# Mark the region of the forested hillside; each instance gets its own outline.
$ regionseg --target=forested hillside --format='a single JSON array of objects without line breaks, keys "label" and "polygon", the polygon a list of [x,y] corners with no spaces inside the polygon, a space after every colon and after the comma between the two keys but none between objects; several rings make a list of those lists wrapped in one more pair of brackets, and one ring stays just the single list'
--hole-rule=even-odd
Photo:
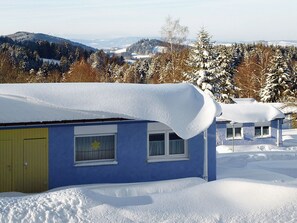
[{"label": "forested hillside", "polygon": [[152,54],[157,52],[157,47],[167,47],[168,43],[165,42],[160,40],[154,39],[142,39],[128,47],[126,51],[130,53],[130,54],[134,53],[141,54]]},{"label": "forested hillside", "polygon": [[[116,57],[114,58],[109,56],[102,51],[98,51],[93,48],[74,43],[68,40],[64,42],[64,39],[38,34],[33,37],[29,34],[26,38],[23,36],[21,37],[17,35],[9,35],[15,39],[13,39],[8,37],[0,36],[0,83],[23,82],[59,82],[63,80],[64,76],[76,62],[89,60],[93,63],[97,63],[104,67],[110,62],[115,61],[119,61],[122,59]],[[100,54],[100,58],[96,57]]]},{"label": "forested hillside", "polygon": [[213,95],[220,102],[230,102],[232,97],[252,97],[260,101],[273,102],[289,101],[296,99],[297,79],[297,48],[293,46],[276,46],[263,43],[249,44],[218,45],[211,41],[211,37],[205,30],[201,30],[194,44],[187,47],[155,40],[142,40],[127,49],[132,52],[147,53],[157,46],[164,46],[168,49],[161,52],[156,52],[151,58],[138,60],[133,63],[125,61],[123,57],[106,54],[103,50],[94,51],[75,46],[67,42],[53,43],[46,41],[19,41],[6,37],[0,37],[0,83],[25,82],[61,82],[65,81],[76,82],[116,82],[139,83],[167,83],[190,82]]}]

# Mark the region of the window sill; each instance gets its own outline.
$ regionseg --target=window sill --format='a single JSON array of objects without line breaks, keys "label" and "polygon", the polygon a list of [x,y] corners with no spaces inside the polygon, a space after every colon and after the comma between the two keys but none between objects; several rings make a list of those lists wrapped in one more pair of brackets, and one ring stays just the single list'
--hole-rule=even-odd
[{"label": "window sill", "polygon": [[270,135],[267,135],[263,136],[255,136],[254,138],[258,139],[267,138],[271,138],[271,136]]},{"label": "window sill", "polygon": [[119,163],[116,161],[97,161],[99,162],[93,161],[95,162],[89,162],[79,163],[75,163],[74,166],[77,167],[91,166],[95,166],[110,165],[116,165]]},{"label": "window sill", "polygon": [[233,140],[242,140],[244,138],[242,137],[239,138],[239,137],[235,138],[227,138],[225,139],[230,141]]},{"label": "window sill", "polygon": [[187,157],[183,157],[179,158],[156,158],[152,159],[152,158],[147,160],[148,163],[163,162],[167,162],[180,161],[184,161],[191,160]]}]

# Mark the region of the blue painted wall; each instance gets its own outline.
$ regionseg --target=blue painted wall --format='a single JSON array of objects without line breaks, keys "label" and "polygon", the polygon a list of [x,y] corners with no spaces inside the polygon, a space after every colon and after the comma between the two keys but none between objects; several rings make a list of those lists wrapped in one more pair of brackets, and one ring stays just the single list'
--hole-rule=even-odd
[{"label": "blue painted wall", "polygon": [[207,133],[208,131],[208,179],[209,181],[216,180],[216,125],[215,120],[212,125],[209,127]]},{"label": "blue painted wall", "polygon": [[[272,122],[271,120],[271,136],[269,137],[254,137],[254,130],[255,124],[253,123],[244,123],[243,126],[243,138],[241,139],[234,139],[234,145],[247,145],[266,144],[277,145],[277,120],[273,120]],[[221,122],[217,122],[216,127],[216,134],[217,132],[216,141],[217,145],[233,145],[233,140],[231,139],[227,139],[227,135],[226,128],[227,123]],[[282,126],[280,123],[280,134],[279,136],[280,140],[280,144],[282,141]]]},{"label": "blue painted wall", "polygon": [[[150,181],[172,179],[188,177],[202,177],[203,173],[204,143],[203,133],[188,140],[188,146],[189,160],[160,162],[155,162],[151,163],[147,162],[147,122],[118,122],[117,143],[116,153],[118,164],[110,165],[88,166],[74,166],[74,125],[66,125],[49,127],[49,188],[53,188],[63,186],[79,184],[100,183],[118,183],[133,182]],[[215,122],[208,130],[209,146],[209,158],[208,162],[209,180],[216,180],[216,136]]]}]

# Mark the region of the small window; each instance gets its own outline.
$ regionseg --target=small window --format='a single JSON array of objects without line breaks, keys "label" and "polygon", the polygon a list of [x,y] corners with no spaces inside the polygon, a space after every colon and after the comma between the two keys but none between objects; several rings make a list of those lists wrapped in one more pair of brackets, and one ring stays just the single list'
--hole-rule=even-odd
[{"label": "small window", "polygon": [[232,138],[233,136],[233,128],[227,128],[227,138]]},{"label": "small window", "polygon": [[241,139],[242,137],[242,126],[240,124],[236,124],[232,125],[231,124],[227,124],[227,128],[226,133],[227,139]]},{"label": "small window", "polygon": [[261,127],[257,127],[259,126],[255,127],[255,136],[259,137],[260,135],[261,137]]},{"label": "small window", "polygon": [[155,134],[150,134],[149,137],[149,156],[154,156],[165,155],[165,134],[163,133],[159,133]]},{"label": "small window", "polygon": [[270,135],[270,129],[269,125],[260,125],[262,126],[258,125],[260,126],[255,126],[255,137],[266,137]]},{"label": "small window", "polygon": [[263,136],[267,136],[270,135],[269,130],[269,126],[263,126]]},{"label": "small window", "polygon": [[76,137],[75,140],[75,151],[76,157],[75,159],[77,162],[82,161],[86,161],[107,160],[114,160],[115,158],[115,135],[103,135],[99,136],[84,136]]},{"label": "small window", "polygon": [[177,135],[178,134],[173,133],[169,133],[169,154],[184,154],[185,152],[185,144],[184,140]]},{"label": "small window", "polygon": [[74,129],[75,138],[74,141],[75,148],[74,149],[74,160],[76,164],[81,165],[99,165],[103,164],[105,165],[110,163],[114,163],[116,159],[116,141],[117,125],[94,125],[90,126],[76,126]]},{"label": "small window", "polygon": [[239,127],[238,127],[234,128],[235,139],[236,138],[241,138],[242,134],[241,136],[241,128]]},{"label": "small window", "polygon": [[181,138],[168,127],[160,123],[148,123],[148,159],[151,160],[166,160],[173,160],[181,158],[187,158],[188,154],[187,149],[187,141]]}]

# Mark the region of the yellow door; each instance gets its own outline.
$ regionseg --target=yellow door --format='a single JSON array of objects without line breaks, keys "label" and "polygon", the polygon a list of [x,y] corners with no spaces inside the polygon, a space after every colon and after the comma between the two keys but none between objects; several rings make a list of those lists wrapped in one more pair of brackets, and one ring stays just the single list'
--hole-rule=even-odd
[{"label": "yellow door", "polygon": [[12,154],[11,145],[11,141],[9,140],[1,140],[0,143],[0,192],[4,192],[11,191],[12,189],[12,159],[11,152]]},{"label": "yellow door", "polygon": [[48,187],[48,156],[47,141],[45,137],[40,139],[25,139],[24,142],[24,179],[24,192],[28,193],[45,191]]},{"label": "yellow door", "polygon": [[10,191],[29,192],[35,192],[46,191],[48,188],[48,128],[26,128],[24,129],[12,129],[0,130],[0,192]]}]

